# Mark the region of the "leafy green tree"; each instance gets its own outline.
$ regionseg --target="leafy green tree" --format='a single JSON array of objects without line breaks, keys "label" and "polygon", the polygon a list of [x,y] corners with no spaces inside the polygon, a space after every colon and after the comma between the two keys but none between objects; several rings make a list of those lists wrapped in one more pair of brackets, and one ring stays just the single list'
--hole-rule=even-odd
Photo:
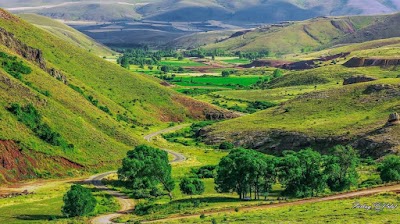
[{"label": "leafy green tree", "polygon": [[282,77],[283,76],[283,72],[279,69],[276,69],[273,73],[273,77],[276,78]]},{"label": "leafy green tree", "polygon": [[378,168],[379,173],[380,171],[380,176],[383,182],[400,181],[400,156],[392,155],[388,156],[382,161],[382,162]]},{"label": "leafy green tree", "polygon": [[229,77],[231,73],[229,72],[231,71],[224,70],[224,72],[223,70],[221,74],[222,76],[223,77]]},{"label": "leafy green tree", "polygon": [[325,170],[325,174],[327,177],[327,184],[330,189],[337,192],[350,189],[350,187],[356,185],[358,180],[358,174],[356,169],[359,162],[359,158],[355,150],[350,146],[337,146],[333,148],[331,153],[326,158]]},{"label": "leafy green tree", "polygon": [[231,151],[227,156],[222,158],[217,168],[217,175],[215,179],[216,189],[219,192],[236,192],[242,200],[244,198],[250,193],[251,198],[253,192],[255,200],[261,195],[259,194],[269,192],[273,183],[275,183],[276,176],[275,167],[276,162],[274,157],[268,157],[261,153],[252,150],[240,149]]},{"label": "leafy green tree", "polygon": [[163,65],[160,70],[165,73],[166,73],[170,72],[171,68],[169,66]]},{"label": "leafy green tree", "polygon": [[188,195],[199,195],[203,193],[204,193],[205,187],[204,182],[201,180],[197,178],[183,178],[179,185],[180,187],[181,192]]},{"label": "leafy green tree", "polygon": [[299,152],[286,151],[283,158],[281,159],[279,167],[279,179],[285,188],[284,193],[288,195],[292,195],[296,197],[305,197],[314,196],[321,192],[325,190],[326,184],[326,180],[325,176],[323,172],[323,160],[321,154],[311,149],[306,149]]},{"label": "leafy green tree", "polygon": [[97,202],[95,198],[90,190],[85,188],[80,185],[72,185],[70,190],[63,196],[64,205],[62,208],[62,212],[65,216],[70,217],[83,216],[87,215],[92,212],[93,212],[96,206]]},{"label": "leafy green tree", "polygon": [[127,152],[127,157],[123,159],[122,166],[118,171],[118,176],[120,180],[125,182],[128,188],[137,189],[153,189],[161,185],[165,191],[167,191],[170,198],[172,201],[172,192],[175,187],[175,183],[171,176],[171,166],[168,160],[168,156],[166,152],[162,150],[148,146],[144,145],[140,145],[133,150]]}]

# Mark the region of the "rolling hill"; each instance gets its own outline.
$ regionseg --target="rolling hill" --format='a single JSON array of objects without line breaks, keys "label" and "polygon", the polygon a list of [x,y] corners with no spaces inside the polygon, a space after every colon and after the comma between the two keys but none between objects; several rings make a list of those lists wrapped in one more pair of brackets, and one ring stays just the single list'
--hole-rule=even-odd
[{"label": "rolling hill", "polygon": [[[338,144],[350,144],[359,150],[363,157],[369,157],[378,158],[388,153],[399,153],[400,149],[399,125],[388,125],[389,115],[400,110],[400,100],[399,71],[397,65],[384,64],[380,66],[372,64],[365,67],[359,67],[343,66],[353,58],[370,58],[374,60],[388,60],[398,61],[400,41],[398,37],[336,47],[313,53],[296,55],[292,60],[307,60],[346,52],[350,53],[344,58],[336,59],[311,69],[296,71],[287,71],[285,76],[274,80],[268,84],[268,88],[263,90],[251,90],[244,93],[240,92],[225,91],[217,93],[229,99],[250,100],[259,100],[279,102],[279,106],[250,115],[216,124],[203,130],[201,134],[206,142],[210,144],[215,144],[227,141],[239,146],[256,149],[268,153],[279,154],[288,149],[302,149],[308,147],[312,147],[323,152],[327,149]],[[362,75],[375,79],[374,81],[345,85],[343,80],[352,77],[356,77]]]},{"label": "rolling hill", "polygon": [[193,100],[177,93],[161,85],[160,80],[132,73],[114,64],[107,62],[83,49],[63,40],[12,15],[5,11],[0,10],[0,60],[2,64],[0,71],[0,162],[0,183],[31,178],[71,175],[77,173],[113,168],[129,149],[143,141],[141,134],[159,126],[166,126],[167,122],[176,122],[195,119],[205,119],[209,113],[227,118],[234,115],[213,106]]},{"label": "rolling hill", "polygon": [[108,48],[98,43],[94,40],[89,37],[70,27],[62,23],[47,17],[42,16],[35,14],[19,14],[18,16],[24,20],[47,31],[52,34],[57,36],[57,37],[86,50],[96,55],[103,56],[111,56],[114,52]]}]

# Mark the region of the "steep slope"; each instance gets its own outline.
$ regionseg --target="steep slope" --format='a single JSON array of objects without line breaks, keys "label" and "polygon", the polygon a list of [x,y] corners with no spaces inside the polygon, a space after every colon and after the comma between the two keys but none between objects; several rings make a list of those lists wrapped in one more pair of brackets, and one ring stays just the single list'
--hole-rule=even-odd
[{"label": "steep slope", "polygon": [[[211,114],[227,118],[233,115],[207,104],[201,103],[177,94],[159,84],[159,80],[140,75],[133,74],[86,51],[60,39],[2,10],[0,10],[0,58],[2,67],[0,71],[0,139],[3,146],[0,157],[11,158],[21,161],[21,169],[7,170],[18,165],[8,162],[1,163],[0,175],[4,181],[9,181],[27,178],[41,177],[43,172],[47,176],[52,176],[59,170],[63,170],[64,175],[78,167],[83,171],[113,168],[129,149],[143,141],[140,134],[166,122],[205,118]],[[33,162],[34,158],[44,158],[43,164],[49,164],[55,169]],[[57,161],[68,161],[62,163]]]},{"label": "steep slope", "polygon": [[332,43],[334,44],[355,43],[359,43],[373,40],[390,38],[395,37],[400,37],[400,32],[398,28],[398,24],[400,23],[400,14],[392,14],[394,15],[389,15],[382,18],[382,20],[376,22],[370,25],[360,29],[353,33],[340,38]]},{"label": "steep slope", "polygon": [[108,48],[98,43],[94,40],[89,37],[70,27],[62,23],[47,17],[42,16],[34,14],[19,14],[18,16],[24,20],[41,28],[47,31],[61,39],[84,49],[96,55],[103,56],[108,56],[113,54],[114,52]]}]

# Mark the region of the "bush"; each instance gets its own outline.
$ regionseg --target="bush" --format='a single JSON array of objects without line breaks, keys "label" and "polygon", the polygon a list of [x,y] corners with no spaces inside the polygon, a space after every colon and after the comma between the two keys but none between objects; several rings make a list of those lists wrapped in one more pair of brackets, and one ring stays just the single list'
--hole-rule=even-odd
[{"label": "bush", "polygon": [[400,156],[390,155],[385,158],[380,166],[379,165],[378,171],[380,172],[380,176],[383,182],[400,181]]},{"label": "bush", "polygon": [[214,165],[207,165],[202,167],[201,167],[198,169],[193,169],[192,168],[191,173],[195,175],[199,178],[214,178],[215,176],[215,170],[216,166]]},{"label": "bush", "polygon": [[233,143],[227,142],[223,142],[219,145],[219,149],[224,150],[229,150],[234,148],[234,147]]},{"label": "bush", "polygon": [[65,216],[69,217],[84,216],[94,211],[95,208],[97,203],[96,200],[92,194],[90,190],[85,188],[80,185],[72,185],[71,189],[65,194],[63,199],[64,203],[64,205],[62,208],[62,212]]}]

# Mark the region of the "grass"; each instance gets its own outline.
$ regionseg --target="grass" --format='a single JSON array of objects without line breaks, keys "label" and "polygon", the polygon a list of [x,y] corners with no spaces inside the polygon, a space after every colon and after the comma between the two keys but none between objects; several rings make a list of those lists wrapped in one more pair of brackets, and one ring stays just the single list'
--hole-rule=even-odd
[{"label": "grass", "polygon": [[184,60],[172,59],[168,58],[163,60],[160,62],[161,67],[163,65],[175,67],[196,67],[205,66],[205,64],[193,61],[187,58],[183,59]]},{"label": "grass", "polygon": [[42,16],[34,14],[21,14],[17,16],[45,30],[61,39],[81,48],[96,55],[101,56],[111,56],[116,53],[95,41],[89,37],[70,27],[62,23],[47,17]]},{"label": "grass", "polygon": [[[75,218],[70,218],[68,219],[62,215],[61,210],[63,203],[62,199],[64,194],[69,190],[72,182],[65,181],[57,181],[47,182],[41,187],[35,190],[33,194],[11,198],[1,199],[0,210],[0,222],[13,224],[20,223],[48,223],[46,222],[55,223],[79,223],[88,222],[89,217]],[[119,208],[117,201],[112,197],[104,193],[91,188],[98,203],[94,212],[89,216],[94,216],[101,214],[117,211]]]},{"label": "grass", "polygon": [[252,211],[241,211],[228,213],[215,215],[206,215],[205,219],[196,218],[177,220],[171,220],[167,223],[210,223],[213,219],[215,223],[316,223],[330,223],[328,222],[339,223],[391,223],[398,219],[398,208],[394,209],[375,210],[357,209],[353,208],[356,203],[364,204],[372,207],[374,203],[386,203],[396,205],[400,203],[399,196],[393,193],[384,193],[376,195],[362,198],[358,198],[324,202],[311,203],[302,205],[290,206],[285,206],[278,208],[274,208],[259,210],[256,209]]},{"label": "grass", "polygon": [[217,77],[202,76],[198,77],[176,77],[172,82],[180,86],[207,86],[222,87],[235,88],[238,86],[242,86],[247,87],[254,84],[259,80],[259,76],[243,76]]}]

